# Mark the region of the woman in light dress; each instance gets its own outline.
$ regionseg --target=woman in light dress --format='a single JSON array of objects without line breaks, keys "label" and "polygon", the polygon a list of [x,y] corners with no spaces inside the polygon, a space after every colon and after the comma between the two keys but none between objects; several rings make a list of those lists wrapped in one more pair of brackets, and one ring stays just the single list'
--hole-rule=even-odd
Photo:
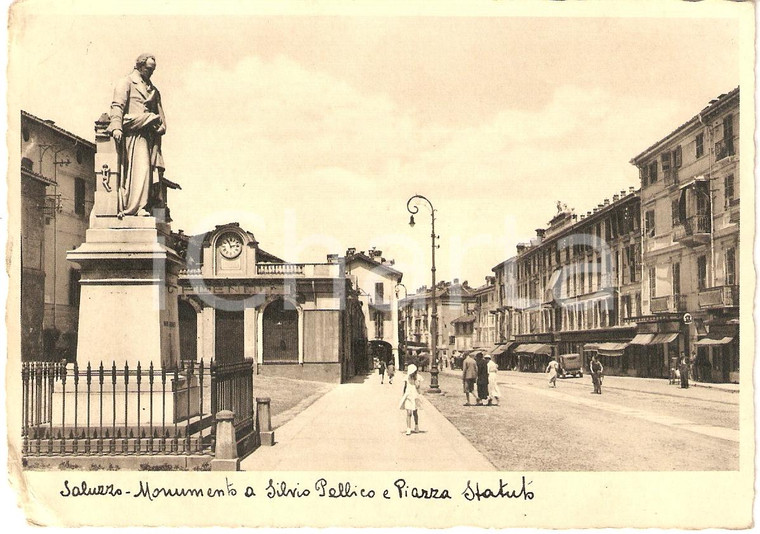
[{"label": "woman in light dress", "polygon": [[406,425],[407,423],[406,436],[412,433],[411,423],[413,417],[414,420],[414,433],[419,432],[419,422],[418,415],[420,392],[422,382],[417,372],[417,368],[414,364],[410,364],[407,368],[407,378],[404,385],[404,389],[399,408],[406,410]]},{"label": "woman in light dress", "polygon": [[550,387],[556,387],[556,383],[558,372],[558,364],[555,357],[552,357],[552,359],[547,366],[546,371],[549,375],[548,383]]},{"label": "woman in light dress", "polygon": [[498,366],[492,359],[491,355],[487,354],[486,353],[485,358],[487,362],[488,378],[488,405],[494,404],[498,406],[499,405],[500,393],[496,380],[496,376],[498,371]]}]

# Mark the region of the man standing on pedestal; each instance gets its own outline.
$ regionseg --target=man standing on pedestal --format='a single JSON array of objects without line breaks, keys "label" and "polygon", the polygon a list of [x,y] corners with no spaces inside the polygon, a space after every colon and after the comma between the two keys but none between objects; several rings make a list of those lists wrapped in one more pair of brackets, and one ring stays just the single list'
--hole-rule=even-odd
[{"label": "man standing on pedestal", "polygon": [[161,138],[167,130],[159,90],[149,81],[156,67],[155,57],[150,54],[142,54],[137,58],[134,70],[131,74],[117,82],[111,107],[109,131],[116,142],[121,159],[120,178],[117,201],[119,218],[128,215],[149,216],[148,205],[156,197],[156,190],[160,187],[164,166],[161,150]]}]

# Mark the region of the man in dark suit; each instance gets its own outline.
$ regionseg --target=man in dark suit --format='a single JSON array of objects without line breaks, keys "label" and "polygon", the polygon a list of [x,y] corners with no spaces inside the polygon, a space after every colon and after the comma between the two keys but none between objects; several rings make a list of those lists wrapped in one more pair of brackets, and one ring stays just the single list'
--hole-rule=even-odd
[{"label": "man in dark suit", "polygon": [[466,405],[470,405],[470,394],[473,393],[477,402],[477,396],[474,391],[475,384],[478,376],[478,371],[477,364],[470,354],[467,355],[462,364],[463,376],[463,387],[466,398]]}]

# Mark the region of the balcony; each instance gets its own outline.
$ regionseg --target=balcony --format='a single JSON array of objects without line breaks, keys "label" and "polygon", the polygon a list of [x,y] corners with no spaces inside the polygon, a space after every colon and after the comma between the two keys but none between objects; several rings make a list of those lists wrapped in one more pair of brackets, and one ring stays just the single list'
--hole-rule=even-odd
[{"label": "balcony", "polygon": [[650,305],[650,309],[652,313],[667,313],[682,312],[686,311],[686,297],[683,295],[668,295],[670,296],[656,297],[652,297]]},{"label": "balcony", "polygon": [[675,225],[673,229],[673,241],[682,243],[687,246],[698,246],[707,243],[710,237],[710,216],[706,214],[700,214],[689,217],[680,224]]},{"label": "balcony", "polygon": [[723,139],[715,143],[715,158],[716,162],[721,160],[727,157],[735,154],[734,148],[733,139]]},{"label": "balcony", "polygon": [[702,290],[698,294],[698,299],[699,307],[703,309],[718,308],[738,307],[739,303],[739,285],[726,285],[724,286],[719,286]]}]

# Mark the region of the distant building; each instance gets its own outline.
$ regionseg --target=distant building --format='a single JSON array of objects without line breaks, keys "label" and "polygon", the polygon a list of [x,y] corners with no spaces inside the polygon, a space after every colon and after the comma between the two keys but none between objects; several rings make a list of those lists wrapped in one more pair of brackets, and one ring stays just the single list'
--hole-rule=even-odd
[{"label": "distant building", "polygon": [[399,345],[398,312],[398,302],[397,287],[404,275],[392,267],[393,262],[385,260],[382,256],[382,251],[371,249],[366,252],[358,251],[354,248],[349,248],[346,252],[344,261],[347,275],[352,280],[352,285],[359,293],[358,298],[362,305],[369,341],[383,341],[389,343],[393,352],[396,365],[398,365]]},{"label": "distant building", "polygon": [[640,171],[643,226],[643,316],[637,320],[637,337],[641,345],[647,376],[667,376],[676,359],[684,355],[689,356],[697,378],[704,381],[739,382],[739,205],[740,193],[739,156],[740,92],[737,88],[727,94],[720,95],[699,113],[631,160]]},{"label": "distant building", "polygon": [[474,325],[474,338],[473,342],[476,347],[491,348],[497,343],[496,311],[499,306],[495,282],[495,277],[487,275],[485,284],[479,287],[474,290],[476,319]]},{"label": "distant building", "polygon": [[[450,358],[455,350],[462,350],[457,347],[456,324],[455,320],[460,319],[464,316],[474,313],[475,303],[474,290],[470,288],[466,280],[460,284],[458,278],[451,282],[439,282],[436,289],[436,297],[438,317],[438,331],[437,346],[440,359]],[[409,295],[399,302],[399,311],[400,319],[405,335],[404,346],[407,351],[416,350],[430,351],[432,346],[431,322],[432,314],[432,290],[424,285],[414,294]],[[459,336],[468,337],[464,333]],[[471,328],[474,323],[473,317]]]},{"label": "distant building", "polygon": [[79,299],[78,271],[66,259],[66,251],[76,248],[84,242],[95,189],[94,160],[95,144],[61,128],[52,121],[42,119],[22,110],[20,119],[21,129],[20,152],[21,156],[22,206],[21,234],[22,244],[22,309],[21,320],[22,342],[22,360],[55,360],[75,357]]},{"label": "distant building", "polygon": [[326,263],[288,263],[262,249],[252,233],[240,228],[237,223],[228,223],[198,236],[187,236],[182,233],[173,234],[176,244],[188,265],[180,272],[179,323],[180,355],[183,360],[214,360],[221,363],[241,362],[247,357],[254,361],[256,374],[330,382],[344,382],[358,371],[357,359],[366,357],[366,329],[358,296],[346,275],[343,258],[332,257]]}]

